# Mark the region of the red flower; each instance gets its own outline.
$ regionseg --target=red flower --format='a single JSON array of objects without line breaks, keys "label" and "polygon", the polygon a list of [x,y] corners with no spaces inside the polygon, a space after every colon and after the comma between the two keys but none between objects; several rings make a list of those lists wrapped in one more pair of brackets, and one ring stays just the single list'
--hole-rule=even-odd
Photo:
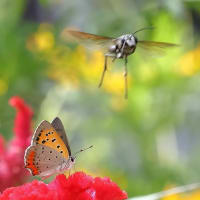
[{"label": "red flower", "polygon": [[30,139],[32,135],[31,124],[33,113],[31,109],[24,101],[24,100],[19,97],[15,96],[16,97],[12,97],[9,101],[10,105],[14,107],[16,110],[17,111],[15,119],[14,128],[15,137],[12,142],[13,143],[18,146],[20,146],[25,149],[30,143]]},{"label": "red flower", "polygon": [[0,197],[0,200],[120,200],[127,199],[127,194],[123,191],[114,183],[108,178],[93,178],[89,176],[82,172],[77,172],[69,177],[68,179],[63,175],[57,176],[55,180],[48,184],[36,180],[31,183],[26,184],[21,186],[6,189]]},{"label": "red flower", "polygon": [[15,132],[14,138],[10,142],[7,147],[6,149],[5,146],[5,142],[2,136],[0,134],[0,188],[0,192],[7,188],[8,187],[14,186],[18,184],[20,184],[25,181],[25,177],[28,175],[27,170],[24,169],[24,152],[30,142],[30,138],[32,134],[31,129],[31,121],[33,113],[31,109],[29,107],[24,101],[24,100],[19,97],[15,96],[17,97],[12,97],[9,102],[11,106],[13,106],[16,110],[17,111],[15,119],[14,128],[14,134]]}]

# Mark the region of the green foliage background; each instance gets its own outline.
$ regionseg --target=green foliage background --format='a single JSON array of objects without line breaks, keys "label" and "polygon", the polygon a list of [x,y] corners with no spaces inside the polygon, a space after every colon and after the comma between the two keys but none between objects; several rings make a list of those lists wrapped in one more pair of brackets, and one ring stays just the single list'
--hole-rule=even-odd
[{"label": "green foliage background", "polygon": [[[200,176],[199,146],[200,112],[200,81],[199,77],[200,59],[199,35],[200,29],[200,2],[196,1],[128,0],[123,1],[115,0],[92,0],[58,1],[45,0],[41,1],[9,0],[1,0],[0,6],[0,132],[9,140],[12,136],[14,112],[8,105],[9,98],[15,95],[22,96],[34,111],[34,118],[33,129],[43,118],[50,121],[58,115],[63,121],[74,153],[83,146],[94,145],[92,150],[81,154],[77,161],[76,168],[97,176],[109,176],[132,196],[140,195],[158,191],[168,186],[191,183],[199,180]],[[152,26],[157,27],[153,30],[141,32],[137,36],[141,39],[176,43],[182,45],[178,48],[168,51],[166,55],[160,58],[149,56],[147,52],[136,51],[134,55],[130,56],[128,62],[130,83],[128,100],[123,100],[123,91],[115,92],[120,84],[116,80],[112,82],[112,89],[106,88],[98,89],[97,87],[100,76],[83,75],[77,64],[84,54],[86,60],[82,70],[88,70],[87,65],[97,65],[101,72],[102,67],[101,63],[93,59],[82,50],[77,53],[79,47],[69,48],[65,42],[61,39],[60,34],[64,28],[69,26],[76,27],[83,31],[97,34],[117,37],[122,34],[132,32],[140,28]],[[116,61],[110,70],[110,74],[114,73],[123,74],[123,62]],[[77,84],[70,80],[71,73],[75,77]]]}]

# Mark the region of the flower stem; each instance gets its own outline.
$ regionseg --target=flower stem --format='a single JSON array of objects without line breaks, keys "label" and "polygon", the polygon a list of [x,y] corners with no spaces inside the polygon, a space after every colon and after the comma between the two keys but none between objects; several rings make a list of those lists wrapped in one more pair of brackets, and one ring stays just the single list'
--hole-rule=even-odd
[{"label": "flower stem", "polygon": [[158,200],[162,198],[167,196],[176,194],[185,192],[193,190],[200,188],[200,183],[195,183],[193,184],[187,185],[173,188],[171,189],[156,193],[150,194],[151,195],[140,196],[128,199],[131,200]]}]

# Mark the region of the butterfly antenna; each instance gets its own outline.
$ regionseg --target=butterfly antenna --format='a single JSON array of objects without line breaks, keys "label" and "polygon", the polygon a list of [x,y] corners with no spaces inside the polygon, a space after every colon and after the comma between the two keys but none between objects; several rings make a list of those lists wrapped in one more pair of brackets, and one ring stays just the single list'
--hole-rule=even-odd
[{"label": "butterfly antenna", "polygon": [[140,29],[134,32],[133,35],[138,32],[145,30],[154,29],[156,27],[147,27]]},{"label": "butterfly antenna", "polygon": [[79,155],[79,153],[89,149],[93,147],[93,145],[90,146],[86,148],[81,149],[77,152],[74,154],[74,156],[75,158],[78,153]]}]

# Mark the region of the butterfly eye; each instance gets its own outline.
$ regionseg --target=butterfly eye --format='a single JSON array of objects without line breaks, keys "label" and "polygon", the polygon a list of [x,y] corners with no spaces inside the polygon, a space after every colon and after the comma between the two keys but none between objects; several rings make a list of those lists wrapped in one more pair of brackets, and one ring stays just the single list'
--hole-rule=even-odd
[{"label": "butterfly eye", "polygon": [[71,162],[74,162],[75,159],[72,157],[71,158]]}]

